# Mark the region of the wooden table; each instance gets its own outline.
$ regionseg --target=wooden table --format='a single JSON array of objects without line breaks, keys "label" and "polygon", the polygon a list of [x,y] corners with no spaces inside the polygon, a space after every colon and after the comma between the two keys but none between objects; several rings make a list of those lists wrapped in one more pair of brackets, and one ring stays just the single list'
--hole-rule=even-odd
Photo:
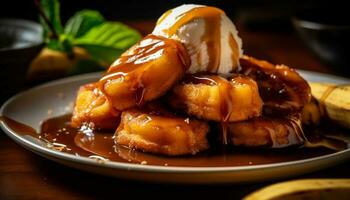
[{"label": "wooden table", "polygon": [[[2,132],[0,132],[0,199],[104,199],[119,198],[132,199],[136,198],[169,199],[177,199],[194,197],[198,199],[228,198],[233,199],[238,199],[255,190],[273,182],[247,185],[177,185],[157,184],[123,180],[88,173],[69,168],[40,157],[22,148],[11,140]],[[330,72],[326,68],[319,63],[305,48],[299,39],[292,33],[256,32],[252,32],[239,28],[241,36],[244,42],[245,53],[260,58],[269,60],[274,63],[281,63],[298,68],[323,72]],[[350,178],[350,161],[329,169],[306,175],[294,178]],[[137,28],[143,33],[149,33],[152,29],[154,23],[150,22],[134,22],[129,24]]]}]

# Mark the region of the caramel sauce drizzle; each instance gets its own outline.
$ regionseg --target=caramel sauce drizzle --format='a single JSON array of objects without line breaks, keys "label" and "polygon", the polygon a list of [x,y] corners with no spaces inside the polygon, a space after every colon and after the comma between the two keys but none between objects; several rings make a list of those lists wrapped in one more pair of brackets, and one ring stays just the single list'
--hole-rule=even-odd
[{"label": "caramel sauce drizzle", "polygon": [[59,151],[79,156],[88,157],[102,162],[108,160],[127,163],[146,163],[149,165],[174,166],[188,166],[207,167],[230,166],[243,166],[281,162],[290,161],[314,157],[329,154],[335,151],[324,148],[307,148],[287,149],[270,151],[267,149],[246,149],[242,148],[228,149],[224,151],[216,146],[211,146],[210,150],[198,154],[189,156],[171,157],[146,153],[129,149],[125,147],[115,144],[112,132],[99,132],[95,130],[85,129],[75,129],[70,126],[70,121],[71,115],[64,115],[43,121],[40,132],[35,131],[35,129],[29,126],[4,116],[0,116],[0,120],[19,135],[29,135],[33,137],[49,143],[49,145],[57,145],[52,147],[48,146],[46,147]]},{"label": "caramel sauce drizzle", "polygon": [[[239,59],[239,48],[237,43],[232,34],[230,34],[229,37],[229,42],[228,40],[231,49],[232,51],[231,58],[233,67],[234,66],[239,66],[240,68]],[[234,63],[234,61],[236,61],[239,63]],[[238,71],[240,70],[239,68]]]},{"label": "caramel sauce drizzle", "polygon": [[171,14],[173,10],[171,9],[167,11],[158,19],[158,20],[156,24],[157,25],[158,25],[164,21],[164,19],[165,19]]},{"label": "caramel sauce drizzle", "polygon": [[5,116],[0,116],[0,121],[2,121],[10,128],[20,134],[24,134],[29,135],[35,137],[39,136],[38,135],[37,131],[33,128],[29,126],[22,123],[18,122],[17,121]]},{"label": "caramel sauce drizzle", "polygon": [[[217,8],[213,7],[198,7],[192,9],[178,17],[178,18],[174,25],[167,29],[161,30],[170,38],[176,34],[180,27],[192,21],[199,19],[204,19],[206,27],[205,32],[200,40],[205,42],[207,46],[208,56],[209,57],[208,70],[209,72],[216,73],[220,65],[221,51],[221,17],[224,13],[223,11]],[[171,13],[166,13],[165,16],[161,18],[158,22],[159,23],[164,20],[165,17]]]},{"label": "caramel sauce drizzle", "polygon": [[[240,61],[241,67],[238,73],[243,74],[251,78],[257,82],[259,89],[259,93],[264,103],[264,113],[271,113],[275,114],[279,113],[283,115],[288,114],[292,112],[301,110],[302,106],[307,103],[311,100],[311,90],[307,82],[294,70],[285,66],[278,65],[276,66],[270,63],[265,61],[261,61],[248,56],[244,56]],[[275,108],[278,107],[277,111]]]},{"label": "caramel sauce drizzle", "polygon": [[138,74],[134,74],[132,77],[128,74],[143,66],[143,64],[150,62],[159,58],[163,55],[164,49],[170,46],[179,50],[178,52],[178,56],[184,65],[184,71],[186,71],[188,66],[190,62],[186,51],[182,45],[178,42],[174,40],[161,37],[153,35],[148,35],[137,44],[131,48],[120,57],[108,70],[106,74],[101,78],[98,84],[101,91],[105,94],[104,89],[105,84],[111,81],[119,79],[133,79],[134,86],[131,88],[135,91],[135,99],[138,105],[142,105],[144,100],[144,95],[146,91],[147,83],[146,78],[143,74],[141,70]]},{"label": "caramel sauce drizzle", "polygon": [[228,145],[227,130],[227,125],[228,123],[233,110],[232,106],[233,100],[231,93],[227,91],[231,91],[233,86],[232,86],[231,82],[222,77],[215,75],[187,75],[184,80],[184,82],[188,83],[199,84],[214,85],[218,86],[219,90],[220,102],[220,112],[221,124],[223,140],[223,144]]}]

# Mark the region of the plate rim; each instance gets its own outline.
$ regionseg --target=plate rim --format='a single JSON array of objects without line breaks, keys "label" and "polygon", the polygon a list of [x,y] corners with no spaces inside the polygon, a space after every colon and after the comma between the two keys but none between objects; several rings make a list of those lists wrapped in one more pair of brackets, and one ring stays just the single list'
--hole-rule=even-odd
[{"label": "plate rim", "polygon": [[[322,160],[329,158],[335,159],[344,156],[350,158],[350,148],[345,150],[325,155],[300,160],[283,162],[248,166],[236,166],[214,167],[197,167],[175,166],[144,165],[136,163],[126,163],[114,161],[100,161],[86,157],[74,155],[50,149],[35,143],[18,134],[9,127],[2,121],[0,121],[0,125],[5,134],[20,145],[31,151],[44,157],[44,155],[50,156],[60,160],[82,164],[92,165],[96,167],[101,167],[113,169],[144,172],[171,173],[211,173],[234,172],[261,170],[267,170],[276,168],[296,166]],[[42,88],[53,86],[66,83],[96,78],[103,73],[99,72],[95,72],[86,74],[69,77],[48,82],[19,93],[8,99],[0,108],[0,116],[2,116],[5,108],[18,98],[36,90],[40,90]],[[304,70],[296,70],[302,74],[308,74],[310,75],[327,77],[331,79],[339,79],[342,81],[346,81],[350,82],[348,78],[323,73]]]}]

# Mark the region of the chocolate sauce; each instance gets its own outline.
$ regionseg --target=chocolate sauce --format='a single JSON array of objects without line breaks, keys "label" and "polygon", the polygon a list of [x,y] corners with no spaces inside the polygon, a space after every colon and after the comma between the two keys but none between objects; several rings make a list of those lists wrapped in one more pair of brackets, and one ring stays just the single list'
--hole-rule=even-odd
[{"label": "chocolate sauce", "polygon": [[[34,137],[48,142],[48,146],[56,150],[79,156],[83,156],[101,160],[107,159],[113,161],[129,163],[138,163],[151,165],[172,166],[191,166],[202,167],[235,166],[244,166],[283,162],[304,159],[329,154],[336,151],[325,148],[288,148],[279,150],[263,149],[254,149],[236,148],[221,150],[223,149],[213,144],[209,150],[195,155],[174,157],[170,157],[145,153],[138,151],[132,150],[122,146],[116,145],[113,138],[113,133],[109,132],[100,132],[87,129],[75,129],[70,126],[71,114],[49,119],[43,122],[40,133],[36,133],[35,129],[5,117],[0,118],[4,123],[17,133],[21,135],[30,135]],[[328,130],[335,130],[331,126]],[[318,131],[327,129],[320,128]]]}]

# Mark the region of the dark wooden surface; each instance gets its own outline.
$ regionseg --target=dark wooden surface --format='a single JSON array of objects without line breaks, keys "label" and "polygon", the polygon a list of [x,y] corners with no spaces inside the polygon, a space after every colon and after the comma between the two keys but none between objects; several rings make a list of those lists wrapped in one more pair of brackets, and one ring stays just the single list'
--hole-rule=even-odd
[{"label": "dark wooden surface", "polygon": [[[268,182],[256,184],[244,185],[179,185],[157,184],[123,180],[88,173],[66,167],[38,156],[24,149],[12,141],[2,132],[0,132],[0,199],[116,199],[151,199],[176,199],[187,198],[204,199],[223,198],[238,199],[257,189],[275,182]],[[299,39],[292,33],[260,32],[251,32],[240,28],[240,34],[244,42],[245,53],[259,58],[266,59],[274,63],[281,63],[298,68],[322,72],[331,73],[331,71],[320,64],[305,48]],[[293,178],[293,179],[306,178],[350,178],[350,171],[349,173],[350,161],[325,170],[302,176]],[[152,30],[153,22],[134,22],[129,24],[137,28],[144,34],[148,33]]]}]

